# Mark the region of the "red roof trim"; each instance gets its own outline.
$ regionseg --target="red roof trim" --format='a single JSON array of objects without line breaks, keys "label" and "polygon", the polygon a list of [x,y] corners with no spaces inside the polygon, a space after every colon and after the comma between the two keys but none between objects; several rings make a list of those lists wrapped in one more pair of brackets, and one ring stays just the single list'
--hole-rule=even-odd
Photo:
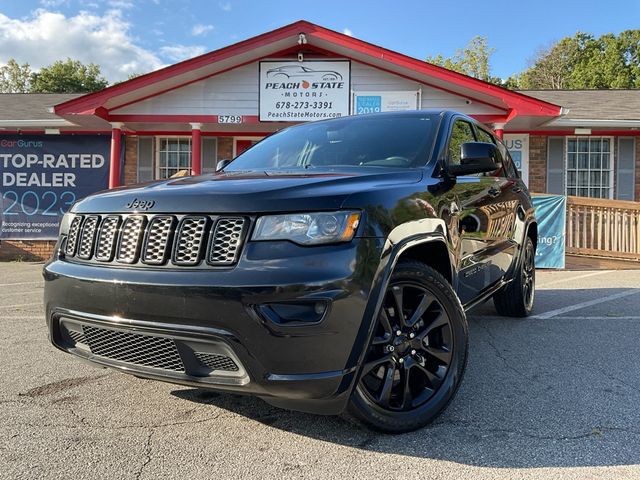
[{"label": "red roof trim", "polygon": [[207,65],[283,39],[295,34],[303,32],[311,37],[315,37],[391,64],[413,70],[500,99],[520,114],[560,116],[561,107],[500,87],[428,63],[348,36],[305,21],[299,21],[294,23],[223,48],[176,64],[113,86],[92,94],[85,95],[60,104],[55,107],[56,114],[84,113],[100,106],[112,96],[123,94]]},{"label": "red roof trim", "polygon": [[208,74],[203,76],[159,91],[145,96],[110,108],[110,112],[127,106],[138,103],[143,101],[163,94],[198,82],[227,72],[234,69],[242,67],[260,60],[264,58],[269,58],[279,56],[283,56],[291,52],[294,49],[290,48],[285,50],[249,60],[214,73]]},{"label": "red roof trim", "polygon": [[576,134],[572,128],[571,130],[505,130],[504,134],[527,134],[539,136],[583,136],[588,137],[589,135],[594,136],[640,136],[640,131],[636,130],[594,130],[592,129],[590,134]]},{"label": "red roof trim", "polygon": [[409,68],[420,72],[485,94],[500,98],[512,108],[526,107],[518,113],[534,115],[560,115],[561,107],[511,90],[428,63],[346,35],[314,25],[315,29],[310,35],[365,54],[401,67]]},{"label": "red roof trim", "polygon": [[179,74],[184,73],[233,56],[247,52],[258,47],[278,41],[294,34],[301,33],[300,29],[313,25],[304,21],[299,21],[272,31],[262,34],[240,42],[175,64],[164,68],[106,88],[100,91],[82,96],[62,103],[55,106],[55,112],[59,114],[83,112],[97,107],[106,100],[116,95],[121,95],[169,78]]}]

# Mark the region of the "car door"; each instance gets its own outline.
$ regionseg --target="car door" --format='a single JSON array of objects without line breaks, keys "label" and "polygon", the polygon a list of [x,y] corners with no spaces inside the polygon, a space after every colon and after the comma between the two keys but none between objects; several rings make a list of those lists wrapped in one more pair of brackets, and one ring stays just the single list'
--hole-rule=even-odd
[{"label": "car door", "polygon": [[479,206],[485,213],[487,218],[487,237],[491,242],[492,246],[491,261],[491,282],[497,281],[505,275],[510,267],[517,249],[517,245],[514,238],[519,195],[522,190],[510,159],[507,149],[503,143],[482,127],[475,125],[478,141],[494,143],[498,150],[502,167],[495,171],[484,175],[493,180],[483,205]]},{"label": "car door", "polygon": [[[487,224],[478,208],[482,203],[491,183],[490,179],[476,175],[457,176],[453,182],[445,182],[448,186],[439,199],[438,206],[439,214],[447,224],[451,244],[455,254],[456,267],[458,274],[457,293],[463,305],[472,300],[486,287],[488,281],[485,277],[490,261],[486,254],[487,249],[486,228]],[[473,125],[469,120],[457,116],[452,122],[449,129],[445,155],[447,166],[459,164],[462,144],[477,141]]]}]

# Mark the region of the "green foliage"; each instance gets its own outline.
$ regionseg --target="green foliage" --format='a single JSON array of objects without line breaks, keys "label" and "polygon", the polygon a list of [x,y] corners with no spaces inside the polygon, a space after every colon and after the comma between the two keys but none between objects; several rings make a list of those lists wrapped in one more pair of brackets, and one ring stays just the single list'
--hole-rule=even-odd
[{"label": "green foliage", "polygon": [[501,84],[501,79],[491,76],[490,67],[490,57],[496,50],[489,47],[486,37],[480,36],[474,36],[463,49],[457,50],[453,57],[445,58],[441,55],[433,57],[428,57],[425,61],[463,74],[477,78],[484,81]]},{"label": "green foliage", "polygon": [[29,93],[32,73],[29,64],[25,63],[21,65],[13,58],[8,60],[7,64],[1,67],[0,68],[0,93]]},{"label": "green foliage", "polygon": [[640,30],[627,30],[618,35],[606,34],[597,38],[592,35],[580,32],[572,37],[566,37],[547,48],[539,50],[527,70],[517,77],[516,87],[527,89],[596,89],[619,88],[640,88]]},{"label": "green foliage", "polygon": [[32,75],[31,82],[31,92],[36,93],[85,93],[94,92],[105,88],[108,84],[107,80],[101,76],[100,69],[98,65],[92,63],[85,65],[79,61],[68,58],[66,61],[57,61],[47,67],[43,67],[39,72]]}]

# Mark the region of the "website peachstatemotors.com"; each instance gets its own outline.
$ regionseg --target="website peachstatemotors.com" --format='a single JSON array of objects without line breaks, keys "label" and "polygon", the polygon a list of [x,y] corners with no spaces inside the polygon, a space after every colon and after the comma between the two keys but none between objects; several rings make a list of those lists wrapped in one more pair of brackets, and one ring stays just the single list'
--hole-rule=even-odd
[{"label": "website peachstatemotors.com", "polygon": [[292,118],[335,118],[340,117],[343,115],[338,112],[268,112],[267,117],[275,119]]}]

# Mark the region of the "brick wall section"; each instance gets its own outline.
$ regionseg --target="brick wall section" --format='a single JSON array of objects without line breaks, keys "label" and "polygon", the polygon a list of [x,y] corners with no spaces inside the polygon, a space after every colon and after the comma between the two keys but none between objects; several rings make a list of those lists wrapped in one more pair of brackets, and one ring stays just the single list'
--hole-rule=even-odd
[{"label": "brick wall section", "polygon": [[233,158],[233,137],[218,137],[217,144],[217,161],[224,159],[229,159]]},{"label": "brick wall section", "polygon": [[2,240],[0,243],[0,261],[11,261],[22,260],[26,261],[47,260],[51,255],[55,245],[55,241],[43,241],[39,240],[29,241],[16,241]]},{"label": "brick wall section", "polygon": [[125,140],[125,157],[123,173],[123,181],[124,185],[129,185],[137,183],[137,161],[138,141],[138,137],[134,135],[126,135]]},{"label": "brick wall section", "polygon": [[548,137],[544,136],[535,136],[531,135],[529,139],[529,191],[536,193],[546,193],[547,162],[547,141]]}]

